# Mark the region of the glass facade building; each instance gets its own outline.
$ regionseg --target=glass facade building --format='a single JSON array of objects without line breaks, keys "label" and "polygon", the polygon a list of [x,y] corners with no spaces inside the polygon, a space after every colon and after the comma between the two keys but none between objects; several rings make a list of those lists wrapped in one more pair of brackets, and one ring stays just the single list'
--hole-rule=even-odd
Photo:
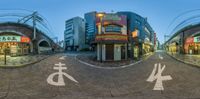
[{"label": "glass facade building", "polygon": [[128,54],[130,58],[137,58],[137,57],[148,53],[153,51],[154,49],[154,31],[147,21],[147,18],[145,18],[135,13],[131,12],[117,12],[117,14],[122,15],[126,15],[127,17],[127,30],[129,38],[129,46],[128,50],[129,54]]},{"label": "glass facade building", "polygon": [[70,19],[65,22],[65,27],[64,38],[64,42],[65,50],[71,50],[78,51],[83,49],[86,48],[85,43],[85,23],[84,19],[83,19],[79,17],[75,17],[71,19]]},{"label": "glass facade building", "polygon": [[86,44],[91,46],[92,48],[93,44],[94,40],[95,40],[95,36],[97,31],[96,24],[96,12],[88,12],[90,13],[86,13],[84,16],[85,20],[85,38],[86,36],[85,41]]},{"label": "glass facade building", "polygon": [[[121,16],[126,16],[126,20],[127,24],[126,27],[127,27],[126,31],[128,39],[127,48],[127,57],[133,59],[133,58],[137,58],[141,56],[149,53],[153,51],[154,51],[154,46],[155,42],[154,37],[155,39],[154,31],[147,21],[147,18],[145,18],[135,13],[126,11],[121,11],[123,12],[111,13]],[[95,46],[97,45],[93,45],[95,40],[95,36],[97,35],[98,31],[98,25],[96,25],[96,21],[98,21],[97,14],[100,12],[97,12],[93,11],[95,12],[90,12],[85,14],[84,16],[86,23],[86,44]],[[105,32],[105,34],[111,32],[120,33],[121,27],[117,25],[109,25],[103,28]],[[116,17],[110,17],[110,19],[116,19]]]}]

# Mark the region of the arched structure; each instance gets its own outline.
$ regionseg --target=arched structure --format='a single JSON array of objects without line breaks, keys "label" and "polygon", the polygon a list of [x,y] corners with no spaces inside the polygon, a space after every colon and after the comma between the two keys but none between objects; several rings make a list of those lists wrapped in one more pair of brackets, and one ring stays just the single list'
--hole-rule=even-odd
[{"label": "arched structure", "polygon": [[0,52],[2,55],[4,49],[7,48],[10,50],[10,54],[13,55],[22,55],[34,53],[42,53],[46,51],[51,51],[52,47],[55,47],[56,45],[53,40],[40,30],[36,29],[36,37],[37,38],[33,39],[34,36],[33,31],[34,31],[33,27],[30,26],[25,24],[17,23],[8,22],[4,23],[0,23]]}]

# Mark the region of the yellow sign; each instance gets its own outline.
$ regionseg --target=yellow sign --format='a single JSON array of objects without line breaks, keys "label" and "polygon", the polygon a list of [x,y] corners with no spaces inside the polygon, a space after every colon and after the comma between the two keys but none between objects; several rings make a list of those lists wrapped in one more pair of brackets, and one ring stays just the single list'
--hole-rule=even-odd
[{"label": "yellow sign", "polygon": [[135,31],[132,32],[132,37],[134,38],[138,36],[138,30],[136,28]]}]

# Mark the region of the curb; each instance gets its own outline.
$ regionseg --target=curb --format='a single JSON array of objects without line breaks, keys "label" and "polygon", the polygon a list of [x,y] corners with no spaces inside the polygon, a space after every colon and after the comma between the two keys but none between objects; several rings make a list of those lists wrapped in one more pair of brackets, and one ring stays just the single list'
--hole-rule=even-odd
[{"label": "curb", "polygon": [[12,69],[25,67],[29,65],[31,65],[39,62],[45,59],[46,59],[52,55],[48,55],[48,56],[43,58],[40,60],[35,61],[28,63],[20,65],[16,65],[10,66],[8,65],[4,66],[6,65],[0,66],[0,68],[8,69]]},{"label": "curb", "polygon": [[117,69],[121,69],[133,66],[137,64],[142,62],[143,61],[147,59],[154,54],[152,52],[152,54],[142,59],[141,60],[134,63],[132,63],[130,64],[117,67],[104,67],[91,64],[83,61],[77,58],[78,55],[75,56],[75,60],[76,60],[81,63],[94,68],[101,69],[110,69],[108,70]]},{"label": "curb", "polygon": [[200,66],[199,66],[195,64],[189,63],[191,62],[186,62],[180,59],[176,58],[175,57],[171,55],[166,52],[167,54],[168,55],[178,61],[186,64],[197,68],[200,68]]}]

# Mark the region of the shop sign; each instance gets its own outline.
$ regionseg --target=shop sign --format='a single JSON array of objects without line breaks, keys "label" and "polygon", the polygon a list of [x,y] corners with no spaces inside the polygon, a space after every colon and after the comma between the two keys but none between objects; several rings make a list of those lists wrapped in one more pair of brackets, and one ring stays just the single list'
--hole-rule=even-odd
[{"label": "shop sign", "polygon": [[187,44],[192,43],[194,42],[194,38],[192,37],[188,38],[187,37],[186,42]]},{"label": "shop sign", "polygon": [[194,37],[194,42],[200,42],[200,36],[196,36],[198,37]]},{"label": "shop sign", "polygon": [[19,36],[0,36],[0,42],[20,42],[21,41],[21,37]]},{"label": "shop sign", "polygon": [[30,38],[22,36],[21,38],[21,42],[28,43],[30,42]]},{"label": "shop sign", "polygon": [[135,31],[132,32],[132,37],[134,38],[138,36],[138,32],[139,32],[136,28]]},{"label": "shop sign", "polygon": [[102,35],[97,35],[96,37],[96,41],[107,40],[123,40],[127,41],[128,40],[127,35],[113,34],[106,34]]},{"label": "shop sign", "polygon": [[120,21],[121,19],[122,18],[117,15],[113,14],[106,14],[103,19],[103,20],[107,20]]},{"label": "shop sign", "polygon": [[0,36],[0,42],[20,42],[29,43],[30,42],[30,38],[23,36]]}]

